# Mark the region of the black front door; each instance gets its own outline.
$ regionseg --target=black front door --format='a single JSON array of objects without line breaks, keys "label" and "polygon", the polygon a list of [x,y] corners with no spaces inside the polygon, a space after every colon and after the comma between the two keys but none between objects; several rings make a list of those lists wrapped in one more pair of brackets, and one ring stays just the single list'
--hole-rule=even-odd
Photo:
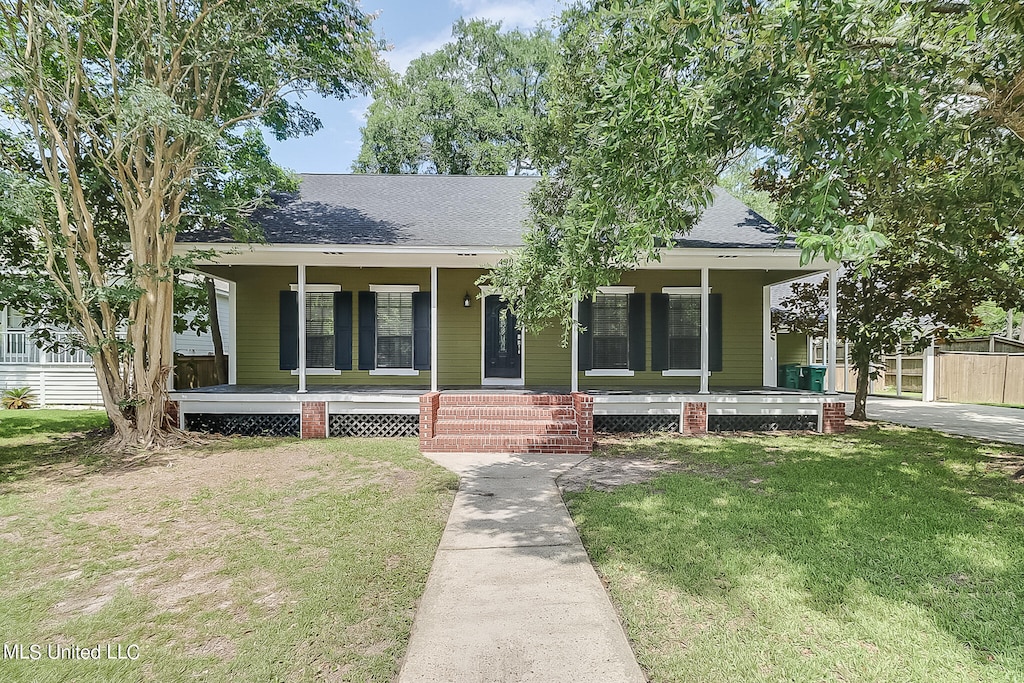
[{"label": "black front door", "polygon": [[485,342],[484,346],[485,362],[485,378],[521,378],[521,333],[516,319],[508,309],[507,304],[497,295],[490,295],[485,298]]}]

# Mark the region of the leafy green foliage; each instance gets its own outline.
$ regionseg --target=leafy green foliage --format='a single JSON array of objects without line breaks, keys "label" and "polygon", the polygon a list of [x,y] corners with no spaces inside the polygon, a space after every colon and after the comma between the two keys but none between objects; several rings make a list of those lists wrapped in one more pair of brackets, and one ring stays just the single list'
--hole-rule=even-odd
[{"label": "leafy green foliage", "polygon": [[860,263],[890,245],[889,260],[911,248],[913,261],[958,271],[952,281],[973,270],[999,301],[1018,296],[1024,278],[1020,209],[1024,192],[1024,88],[1024,12],[1019,3],[1004,0],[970,3],[799,3],[783,0],[760,3],[591,0],[564,13],[558,61],[551,76],[550,116],[540,138],[538,162],[548,175],[535,191],[532,231],[524,252],[499,264],[490,279],[511,301],[518,317],[532,327],[553,316],[568,324],[570,301],[616,281],[622,271],[656,258],[678,233],[687,231],[710,200],[712,186],[731,162],[756,149],[755,188],[769,192],[778,209],[777,222],[797,235],[806,263],[816,256]]},{"label": "leafy green foliage", "polygon": [[[295,180],[273,164],[256,126],[267,126],[278,138],[315,131],[321,122],[288,97],[307,90],[338,98],[365,91],[384,75],[371,20],[352,0],[271,0],[257,4],[242,0],[190,3],[144,0],[133,2],[55,0],[0,6],[0,114],[12,122],[0,140],[0,257],[9,275],[0,298],[27,311],[30,323],[69,324],[80,336],[79,342],[92,356],[104,401],[118,438],[124,445],[152,445],[166,441],[166,375],[173,366],[170,344],[174,271],[189,264],[173,254],[177,231],[228,224],[244,237],[255,237],[245,218],[272,189],[294,189]],[[26,281],[25,275],[45,274],[45,285]]]},{"label": "leafy green foliage", "polygon": [[410,64],[404,76],[394,76],[390,83],[376,90],[363,133],[363,145],[353,170],[365,173],[428,173],[482,175],[516,174],[534,170],[530,145],[531,135],[545,112],[546,80],[555,47],[551,33],[541,27],[527,33],[517,30],[502,32],[500,23],[478,20],[459,20],[453,27],[453,41],[432,53],[423,55]]},{"label": "leafy green foliage", "polygon": [[27,409],[32,407],[35,399],[30,387],[8,388],[0,394],[0,404],[4,409],[13,410]]},{"label": "leafy green foliage", "polygon": [[[884,356],[894,354],[901,348],[906,353],[917,352],[937,338],[945,337],[954,329],[972,329],[979,323],[973,310],[988,292],[984,282],[965,273],[957,280],[943,275],[948,269],[915,253],[884,249],[864,268],[848,267],[837,275],[837,337],[850,344],[850,359],[858,374],[853,415],[854,419],[865,420],[868,379],[877,377],[877,368]],[[827,334],[827,279],[814,283],[793,283],[791,294],[782,301],[774,323],[810,336],[823,337]]]}]

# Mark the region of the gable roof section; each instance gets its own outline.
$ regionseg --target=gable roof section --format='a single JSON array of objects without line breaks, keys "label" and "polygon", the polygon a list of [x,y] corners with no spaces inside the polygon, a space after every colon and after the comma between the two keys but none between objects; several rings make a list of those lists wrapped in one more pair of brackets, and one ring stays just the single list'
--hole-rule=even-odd
[{"label": "gable roof section", "polygon": [[[258,210],[252,217],[263,229],[270,244],[383,245],[418,247],[476,247],[509,248],[521,246],[524,222],[528,216],[527,195],[538,178],[518,176],[373,175],[358,174],[301,174],[299,193],[276,197],[276,205]],[[698,248],[779,248],[781,235],[774,225],[718,187],[713,204],[689,234],[681,237],[676,246]],[[227,231],[204,231],[179,235],[178,242],[203,243],[233,242]],[[791,239],[781,246],[794,247]]]}]

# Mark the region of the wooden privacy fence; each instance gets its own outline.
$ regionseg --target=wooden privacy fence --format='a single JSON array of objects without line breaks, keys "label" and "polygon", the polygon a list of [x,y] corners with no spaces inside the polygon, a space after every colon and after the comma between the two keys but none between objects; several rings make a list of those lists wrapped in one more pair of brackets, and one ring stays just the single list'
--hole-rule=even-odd
[{"label": "wooden privacy fence", "polygon": [[[175,364],[174,388],[179,390],[211,386],[218,384],[215,378],[215,356],[193,356],[175,355]],[[227,381],[227,356],[222,369],[225,384]]]},{"label": "wooden privacy fence", "polygon": [[1024,353],[988,353],[943,352],[936,354],[936,400],[969,403],[995,403],[1024,405]]}]

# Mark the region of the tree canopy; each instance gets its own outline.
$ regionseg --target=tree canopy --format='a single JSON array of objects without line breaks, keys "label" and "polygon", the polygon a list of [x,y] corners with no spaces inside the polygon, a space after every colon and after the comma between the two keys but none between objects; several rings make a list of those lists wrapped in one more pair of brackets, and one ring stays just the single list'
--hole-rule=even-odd
[{"label": "tree canopy", "polygon": [[564,13],[558,60],[552,72],[548,116],[537,160],[547,175],[533,196],[533,225],[523,252],[502,262],[489,277],[511,300],[518,317],[531,326],[557,317],[567,324],[571,301],[617,280],[622,271],[655,257],[677,233],[687,231],[709,202],[713,185],[731,161],[757,149],[756,187],[770,191],[778,207],[777,222],[795,234],[808,259],[817,255],[859,263],[892,244],[885,258],[929,263],[942,269],[930,274],[955,281],[970,273],[984,282],[997,302],[1018,296],[1024,277],[1020,240],[1024,183],[1024,7],[1008,0],[953,2],[814,3],[779,0],[763,2],[592,0]]},{"label": "tree canopy", "polygon": [[363,145],[353,170],[366,173],[426,173],[486,175],[518,174],[535,170],[530,142],[532,134],[546,112],[546,79],[554,51],[554,38],[548,30],[539,27],[529,32],[515,30],[502,32],[500,23],[478,20],[459,20],[452,29],[453,40],[438,50],[413,60],[405,73],[376,90],[362,133]]},{"label": "tree canopy", "polygon": [[164,444],[173,432],[165,422],[166,379],[172,367],[171,330],[175,234],[188,226],[245,216],[267,188],[289,179],[270,163],[261,139],[248,128],[262,124],[280,138],[312,131],[321,125],[315,115],[288,99],[291,93],[310,90],[342,98],[371,87],[383,75],[371,18],[348,0],[270,0],[266,2],[142,0],[136,2],[47,0],[0,4],[0,105],[14,132],[4,137],[0,190],[4,196],[1,243],[7,254],[21,253],[22,278],[39,263],[48,283],[46,308],[63,311],[94,361],[103,400],[121,446]]}]

